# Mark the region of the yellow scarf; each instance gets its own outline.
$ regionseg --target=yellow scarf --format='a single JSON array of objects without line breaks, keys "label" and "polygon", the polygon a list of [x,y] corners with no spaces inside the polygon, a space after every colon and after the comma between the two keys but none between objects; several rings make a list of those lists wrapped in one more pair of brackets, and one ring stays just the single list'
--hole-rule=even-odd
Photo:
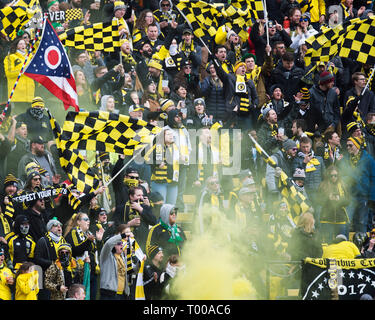
[{"label": "yellow scarf", "polygon": [[315,171],[316,169],[315,165],[316,166],[320,165],[320,163],[318,159],[314,158],[312,158],[306,165],[306,173],[309,172]]}]

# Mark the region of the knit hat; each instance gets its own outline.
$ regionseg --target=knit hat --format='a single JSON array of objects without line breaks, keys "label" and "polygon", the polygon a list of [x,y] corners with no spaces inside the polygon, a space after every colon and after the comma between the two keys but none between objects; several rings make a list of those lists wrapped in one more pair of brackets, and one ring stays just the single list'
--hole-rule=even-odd
[{"label": "knit hat", "polygon": [[255,63],[256,63],[256,56],[254,54],[250,53],[247,53],[243,55],[241,59],[244,63],[246,59],[251,57],[253,58]]},{"label": "knit hat", "polygon": [[151,59],[148,64],[148,67],[152,67],[158,70],[162,70],[163,69],[162,65],[158,60],[152,59]]},{"label": "knit hat", "polygon": [[331,72],[327,71],[323,71],[320,75],[319,80],[319,84],[324,85],[334,81],[334,76]]},{"label": "knit hat", "polygon": [[266,115],[273,109],[270,107],[266,106],[266,107],[261,109],[262,115],[264,119],[268,116]]},{"label": "knit hat", "polygon": [[194,100],[194,106],[198,105],[199,104],[203,105],[204,107],[205,105],[206,107],[205,102],[203,98],[198,98]]},{"label": "knit hat", "polygon": [[233,69],[234,73],[235,73],[240,66],[245,66],[246,68],[246,64],[244,62],[240,61],[238,61],[235,65]]},{"label": "knit hat", "polygon": [[271,86],[269,90],[270,97],[271,96],[272,96],[275,90],[278,88],[282,91],[283,91],[283,89],[281,85],[279,84],[275,84]]},{"label": "knit hat", "polygon": [[350,137],[349,136],[348,141],[350,140],[357,148],[357,149],[361,149],[362,141],[359,139],[354,137]]},{"label": "knit hat", "polygon": [[144,111],[144,108],[139,105],[131,105],[128,110],[130,114],[130,112],[140,111]]},{"label": "knit hat", "polygon": [[361,128],[359,124],[360,123],[355,122],[351,122],[347,124],[347,131],[349,134],[350,136],[356,129],[360,129]]},{"label": "knit hat", "polygon": [[297,148],[296,142],[290,139],[288,139],[283,142],[282,147],[285,151],[292,149]]},{"label": "knit hat", "polygon": [[35,172],[39,172],[40,166],[35,162],[32,162],[28,163],[25,167],[25,172],[27,176],[30,172],[34,171]]},{"label": "knit hat", "polygon": [[58,250],[58,251],[65,250],[69,251],[71,255],[72,251],[72,249],[70,244],[68,243],[63,243],[59,245]]},{"label": "knit hat", "polygon": [[122,9],[126,9],[126,6],[124,2],[122,1],[115,1],[114,4],[114,13],[117,10]]},{"label": "knit hat", "polygon": [[226,36],[227,40],[228,40],[232,35],[237,36],[237,33],[235,31],[231,30],[227,33],[227,38]]},{"label": "knit hat", "polygon": [[8,187],[9,186],[13,186],[18,187],[18,181],[16,177],[12,174],[9,174],[5,177],[4,182],[4,188]]},{"label": "knit hat", "polygon": [[293,180],[304,180],[306,176],[304,170],[300,168],[296,168],[296,169],[293,175]]},{"label": "knit hat", "polygon": [[57,225],[60,225],[62,228],[62,223],[60,221],[59,222],[55,216],[54,218],[53,218],[50,220],[48,222],[46,226],[47,227],[47,231],[50,231],[52,228],[53,227]]},{"label": "knit hat", "polygon": [[43,98],[42,98],[38,96],[36,97],[34,97],[31,103],[31,105],[33,108],[38,107],[44,108],[45,104]]},{"label": "knit hat", "polygon": [[151,261],[154,257],[155,257],[158,252],[163,251],[164,250],[160,247],[155,245],[150,245],[152,246],[149,246],[148,252],[148,256]]},{"label": "knit hat", "polygon": [[309,102],[310,98],[310,93],[309,89],[304,87],[305,88],[301,88],[300,93],[302,93],[301,102],[305,102],[305,103]]},{"label": "knit hat", "polygon": [[39,171],[31,171],[27,176],[27,181],[29,181],[35,177],[38,176],[40,177],[40,175]]},{"label": "knit hat", "polygon": [[161,99],[160,104],[161,110],[164,111],[165,111],[170,107],[174,105],[174,102],[172,100],[168,99]]}]

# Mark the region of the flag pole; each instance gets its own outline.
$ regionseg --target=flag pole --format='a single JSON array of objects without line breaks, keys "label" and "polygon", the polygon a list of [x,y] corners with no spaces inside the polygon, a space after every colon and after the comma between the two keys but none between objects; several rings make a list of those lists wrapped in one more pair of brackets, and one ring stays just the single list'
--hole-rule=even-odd
[{"label": "flag pole", "polygon": [[[266,3],[266,0],[262,0],[263,4],[264,13],[264,17],[266,22],[266,33],[267,41],[267,45],[269,45],[269,40],[268,23],[268,15]],[[268,55],[271,53],[267,53]]]},{"label": "flag pole", "polygon": [[[2,113],[2,116],[6,117],[5,116],[8,109],[9,105],[14,93],[17,86],[20,78],[23,74],[25,69],[25,67],[29,59],[28,59],[34,48],[34,46],[39,36],[40,30],[42,29],[37,29],[37,31],[29,49],[26,57],[20,71],[14,84],[11,92],[8,99],[4,109]],[[0,125],[1,127],[3,121],[0,117]],[[45,22],[44,20],[43,24],[44,26],[44,22]]]},{"label": "flag pole", "polygon": [[107,187],[122,171],[129,166],[130,163],[135,160],[136,157],[141,154],[144,149],[148,146],[151,145],[154,140],[160,133],[164,132],[164,130],[161,130],[157,135],[153,136],[153,137],[152,141],[146,144],[140,149],[139,149],[136,154],[133,154],[132,158],[111,178],[108,182],[104,183],[104,186]]}]

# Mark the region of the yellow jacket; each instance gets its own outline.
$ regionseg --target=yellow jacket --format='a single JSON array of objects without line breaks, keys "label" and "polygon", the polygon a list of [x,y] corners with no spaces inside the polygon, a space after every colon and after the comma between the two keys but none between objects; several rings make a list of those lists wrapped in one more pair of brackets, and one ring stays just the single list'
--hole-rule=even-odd
[{"label": "yellow jacket", "polygon": [[352,242],[348,241],[343,241],[341,242],[336,244],[332,244],[327,246],[323,246],[323,254],[322,258],[353,259],[360,254],[358,247]]},{"label": "yellow jacket", "polygon": [[39,291],[38,281],[39,275],[37,270],[32,271],[34,272],[21,274],[17,277],[16,284],[15,300],[37,300],[37,295]]},{"label": "yellow jacket", "polygon": [[3,264],[5,266],[0,269],[0,300],[10,300],[12,299],[11,295],[11,291],[9,286],[7,283],[6,278],[12,276],[14,276],[13,275],[12,271]]},{"label": "yellow jacket", "polygon": [[[311,0],[310,3],[311,3],[309,11],[307,5],[301,8],[302,9],[302,13],[305,13],[307,10],[310,14],[311,18],[310,17],[311,22],[319,22],[319,20],[321,15],[326,15],[326,8],[325,1],[323,0]],[[298,2],[301,2],[303,0],[298,0]]]},{"label": "yellow jacket", "polygon": [[[8,92],[8,98],[15,83],[26,58],[25,56],[18,52],[5,56],[4,63],[5,74],[7,78]],[[13,95],[11,102],[31,102],[34,97],[35,87],[34,80],[24,75],[22,75],[19,80]]]}]

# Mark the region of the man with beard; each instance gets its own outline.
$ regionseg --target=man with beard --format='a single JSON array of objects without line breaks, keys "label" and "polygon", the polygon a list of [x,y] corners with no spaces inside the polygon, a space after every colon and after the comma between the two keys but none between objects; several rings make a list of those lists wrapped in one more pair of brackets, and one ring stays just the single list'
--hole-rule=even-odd
[{"label": "man with beard", "polygon": [[28,163],[34,162],[47,171],[51,179],[50,183],[52,183],[52,177],[56,176],[57,172],[55,163],[52,155],[49,151],[45,149],[45,141],[40,135],[39,137],[35,137],[31,139],[30,151],[21,158],[18,165],[17,175],[22,181],[26,181],[26,175],[25,168]]},{"label": "man with beard", "polygon": [[28,209],[23,212],[29,220],[30,228],[29,232],[35,242],[37,242],[40,238],[44,237],[47,231],[47,221],[49,221],[49,217],[47,215],[45,208],[45,203],[44,199],[37,199],[30,202]]}]

